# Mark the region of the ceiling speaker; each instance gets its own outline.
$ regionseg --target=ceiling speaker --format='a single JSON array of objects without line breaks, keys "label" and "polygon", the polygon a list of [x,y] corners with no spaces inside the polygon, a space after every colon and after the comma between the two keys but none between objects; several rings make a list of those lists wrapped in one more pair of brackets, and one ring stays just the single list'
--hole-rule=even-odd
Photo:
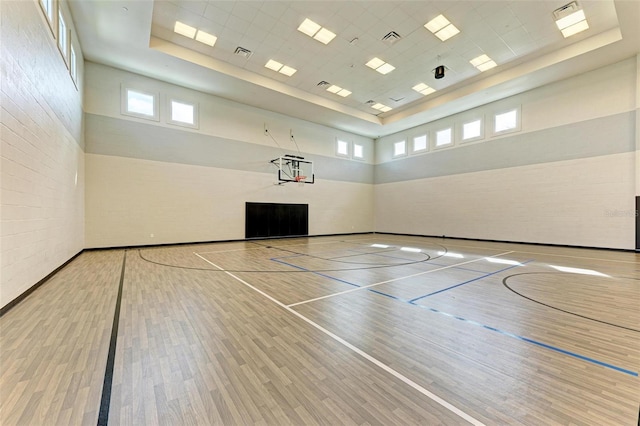
[{"label": "ceiling speaker", "polygon": [[440,65],[435,68],[435,77],[436,79],[440,79],[444,77],[445,75],[445,67],[444,65]]}]

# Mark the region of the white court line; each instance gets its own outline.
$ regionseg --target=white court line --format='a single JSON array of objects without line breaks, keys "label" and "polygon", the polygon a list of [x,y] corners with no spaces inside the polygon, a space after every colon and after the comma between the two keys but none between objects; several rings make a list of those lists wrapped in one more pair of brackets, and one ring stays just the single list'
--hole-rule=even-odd
[{"label": "white court line", "polygon": [[264,292],[238,277],[206,259],[199,254],[194,252],[194,254],[206,262],[270,300],[274,303],[296,316],[341,344],[403,382],[448,410],[474,425],[479,426],[485,426],[482,422],[476,419],[445,400],[441,398],[397,371],[328,330]]},{"label": "white court line", "polygon": [[[383,281],[376,283],[347,290],[311,299],[291,304],[287,307],[291,307],[316,301],[362,290],[376,286],[405,279],[440,271],[483,260],[487,257],[483,257],[477,259],[463,262],[418,273]],[[492,258],[509,254],[514,253],[514,250],[502,253],[491,256],[487,256]]]}]

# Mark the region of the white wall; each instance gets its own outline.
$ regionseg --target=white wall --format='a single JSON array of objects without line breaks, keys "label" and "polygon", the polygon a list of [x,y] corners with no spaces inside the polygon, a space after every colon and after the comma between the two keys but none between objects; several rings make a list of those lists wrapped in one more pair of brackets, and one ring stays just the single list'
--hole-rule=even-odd
[{"label": "white wall", "polygon": [[[309,233],[313,235],[372,231],[373,224],[373,140],[300,120],[265,111],[101,65],[87,63],[85,108],[86,126],[86,247],[99,247],[239,239],[244,238],[244,222],[245,202],[309,203]],[[167,97],[172,95],[198,104],[200,108],[200,129],[189,129],[166,124],[166,111],[161,110],[159,122],[120,115],[120,88],[122,84],[159,93],[164,107]],[[268,162],[282,153],[298,153],[289,135],[292,130],[303,156],[314,159],[316,184],[302,186],[295,184],[276,185],[276,168]],[[364,144],[366,155],[364,161],[336,158],[335,141],[338,137]],[[271,133],[283,150],[264,132],[265,122]]]},{"label": "white wall", "polygon": [[[399,134],[376,140],[375,231],[528,242],[634,249],[636,165],[636,57],[595,71],[543,87]],[[513,106],[521,107],[521,131],[493,138],[488,128],[484,140],[397,159],[392,158],[392,143],[403,136],[437,129],[444,124],[457,124],[465,115],[484,115],[486,126],[490,127],[492,112]]]},{"label": "white wall", "polygon": [[76,87],[59,52],[53,35],[42,15],[38,4],[33,1],[1,1],[0,6],[2,44],[0,57],[1,75],[1,129],[0,240],[1,244],[0,307],[4,306],[84,248],[84,155],[82,147],[82,55],[77,44],[79,83]]}]

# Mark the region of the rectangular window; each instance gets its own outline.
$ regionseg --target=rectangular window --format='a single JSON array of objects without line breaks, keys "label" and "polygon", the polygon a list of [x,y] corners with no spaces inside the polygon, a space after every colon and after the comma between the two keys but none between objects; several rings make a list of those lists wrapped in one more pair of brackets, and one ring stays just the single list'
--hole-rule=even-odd
[{"label": "rectangular window", "polygon": [[357,159],[363,159],[364,157],[364,149],[363,145],[357,144],[354,143],[353,148],[353,157]]},{"label": "rectangular window", "polygon": [[495,114],[494,119],[494,133],[506,132],[519,130],[519,119],[518,108],[501,113]]},{"label": "rectangular window", "polygon": [[50,25],[54,24],[53,23],[54,15],[54,5],[53,0],[40,0],[40,2],[41,6]]},{"label": "rectangular window", "polygon": [[462,141],[468,141],[482,138],[483,129],[482,126],[482,119],[477,119],[462,124]]},{"label": "rectangular window", "polygon": [[59,9],[58,16],[58,45],[61,52],[66,63],[68,56],[68,32],[66,24],[61,12]]},{"label": "rectangular window", "polygon": [[400,140],[402,141],[395,142],[394,145],[394,157],[402,156],[406,155],[406,140]]},{"label": "rectangular window", "polygon": [[123,86],[122,91],[121,114],[158,121],[159,120],[158,105],[157,100],[159,96],[155,93],[142,91],[140,90],[127,88]]},{"label": "rectangular window", "polygon": [[77,59],[74,47],[71,44],[70,49],[70,73],[72,78],[74,82],[77,82]]},{"label": "rectangular window", "polygon": [[170,119],[167,121],[171,124],[179,125],[181,126],[197,128],[198,126],[198,111],[197,104],[187,102],[173,99],[170,99],[169,106],[169,111]]},{"label": "rectangular window", "polygon": [[417,136],[413,138],[413,152],[416,152],[423,151],[427,150],[427,134],[423,135]]},{"label": "rectangular window", "polygon": [[349,142],[338,139],[337,142],[336,151],[337,155],[347,157],[349,156]]},{"label": "rectangular window", "polygon": [[445,128],[447,129],[443,129],[436,132],[436,139],[435,143],[436,147],[442,147],[451,144],[453,141],[452,135],[453,136],[452,128]]}]

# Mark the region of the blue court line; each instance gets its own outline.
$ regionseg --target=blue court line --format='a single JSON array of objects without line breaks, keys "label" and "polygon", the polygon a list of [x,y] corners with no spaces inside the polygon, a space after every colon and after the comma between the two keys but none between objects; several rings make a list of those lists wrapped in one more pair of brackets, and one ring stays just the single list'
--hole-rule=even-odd
[{"label": "blue court line", "polygon": [[543,348],[547,349],[585,361],[607,368],[633,376],[638,377],[640,373],[630,370],[592,358],[547,344],[522,336],[516,334],[501,330],[497,328],[486,325],[454,315],[432,308],[412,303],[410,304],[426,310],[453,318],[474,325],[487,329],[518,340],[536,345]]},{"label": "blue court line", "polygon": [[[282,258],[271,258],[270,260],[277,262],[284,265],[308,272],[327,278],[340,282],[353,286],[357,287],[361,287],[361,286],[347,281],[318,272],[307,270],[309,269],[292,264],[279,260]],[[294,257],[292,256],[287,256],[290,257]]]},{"label": "blue court line", "polygon": [[477,277],[461,283],[442,289],[433,292],[410,300],[409,302],[412,303],[416,302],[418,300],[437,294],[459,287],[479,280],[499,273],[508,270],[528,263],[533,261],[533,259],[518,265],[513,265],[494,272],[484,274],[484,275]]},{"label": "blue court line", "polygon": [[[529,343],[566,355],[626,374],[631,376],[638,377],[639,373],[582,355],[550,345],[522,336],[512,333],[455,315],[422,305],[416,304],[415,301],[426,296],[411,300],[408,300],[370,288],[367,291],[390,298],[397,301],[403,302],[416,307],[447,316],[497,333]],[[308,269],[282,261],[277,258],[272,258],[271,260],[285,265],[309,272],[356,287],[362,286],[320,273],[309,271]],[[450,287],[449,289],[478,280],[521,265],[514,265],[507,268],[488,274],[467,282]],[[528,260],[525,264],[534,260]]]}]

